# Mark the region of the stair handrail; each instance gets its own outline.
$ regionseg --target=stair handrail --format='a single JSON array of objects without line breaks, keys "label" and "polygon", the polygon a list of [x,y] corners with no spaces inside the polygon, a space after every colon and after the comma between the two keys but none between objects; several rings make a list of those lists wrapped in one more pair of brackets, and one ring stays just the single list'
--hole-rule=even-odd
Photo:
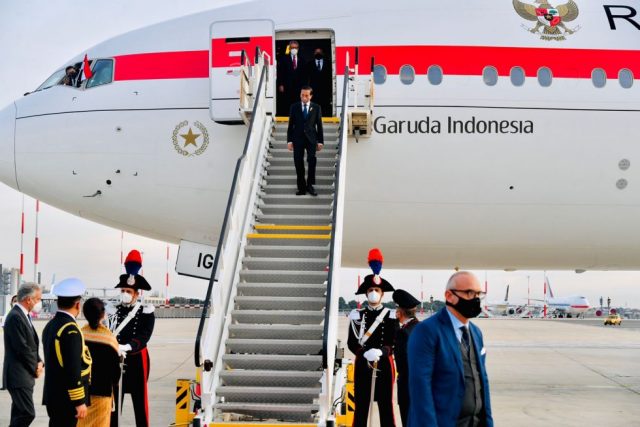
[{"label": "stair handrail", "polygon": [[[236,190],[237,189],[239,177],[246,160],[250,147],[255,123],[257,119],[257,112],[260,105],[266,94],[266,81],[269,75],[267,68],[271,66],[270,61],[266,62],[263,58],[258,89],[255,94],[255,100],[253,106],[252,114],[242,155],[238,158],[231,187],[229,192],[228,201],[222,226],[220,233],[213,265],[196,337],[194,352],[194,362],[196,367],[202,367],[205,362],[202,358],[202,337],[206,321],[211,304],[212,294],[221,258],[226,247],[226,243],[228,238],[229,224],[232,209],[235,205],[238,194]],[[219,339],[222,334],[222,329],[223,325],[216,325],[220,330],[218,334]],[[212,366],[205,366],[205,370],[211,370]],[[226,286],[222,282],[219,286]],[[224,306],[228,305],[228,300]]]},{"label": "stair handrail", "polygon": [[338,153],[336,165],[336,174],[335,178],[331,236],[330,247],[323,336],[322,361],[324,373],[324,397],[323,402],[326,406],[322,410],[320,415],[324,417],[330,415],[331,407],[333,400],[333,378],[336,350],[335,345],[337,341],[338,325],[338,304],[339,292],[333,290],[333,285],[339,282],[338,277],[340,273],[341,261],[344,204],[344,191],[346,176],[346,163],[348,132],[347,114],[349,107],[348,103],[349,83],[350,79],[349,58],[347,53],[347,67],[345,65],[340,122],[340,135],[338,143]]}]

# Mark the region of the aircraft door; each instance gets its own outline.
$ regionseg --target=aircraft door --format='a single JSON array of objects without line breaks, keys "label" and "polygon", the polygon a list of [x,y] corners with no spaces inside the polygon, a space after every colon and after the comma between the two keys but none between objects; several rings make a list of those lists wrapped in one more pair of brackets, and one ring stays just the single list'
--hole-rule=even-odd
[{"label": "aircraft door", "polygon": [[[274,62],[274,23],[270,20],[236,20],[232,21],[218,21],[211,24],[210,29],[210,117],[217,122],[231,123],[242,122],[240,114],[240,80],[241,58],[242,50],[246,53],[248,62],[253,65],[255,63],[256,47],[270,56],[272,66]],[[271,78],[268,90],[268,100],[273,101],[273,91],[275,78]]]}]

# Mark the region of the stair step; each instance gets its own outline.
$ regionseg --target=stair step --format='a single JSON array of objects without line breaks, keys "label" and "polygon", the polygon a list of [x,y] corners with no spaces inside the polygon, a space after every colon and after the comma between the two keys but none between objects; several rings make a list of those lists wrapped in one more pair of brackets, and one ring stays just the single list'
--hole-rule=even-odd
[{"label": "stair step", "polygon": [[311,371],[313,370],[322,371],[322,356],[318,355],[252,355],[230,354],[225,354],[222,358],[223,363],[230,369],[278,370],[300,370]]},{"label": "stair step", "polygon": [[[293,164],[289,165],[277,166],[271,166],[267,168],[268,176],[276,176],[289,175],[293,174],[295,177],[295,169]],[[326,178],[334,176],[336,169],[334,166],[316,166],[316,178],[321,177]]]},{"label": "stair step", "polygon": [[243,296],[252,296],[275,297],[283,296],[300,297],[323,297],[326,293],[326,285],[322,284],[310,284],[288,283],[240,283],[238,286],[238,295]]},{"label": "stair step", "polygon": [[[293,155],[289,158],[281,157],[273,157],[268,160],[270,167],[280,167],[278,166],[290,167],[294,165],[293,160]],[[336,160],[333,155],[330,159],[324,156],[316,157],[316,167],[331,167],[335,168]]]},{"label": "stair step", "polygon": [[227,349],[227,353],[258,354],[300,355],[308,355],[319,354],[322,350],[323,345],[322,340],[299,340],[277,339],[238,339],[232,338],[226,340],[225,345]]},{"label": "stair step", "polygon": [[289,308],[294,308],[300,310],[323,310],[327,300],[323,297],[272,297],[266,298],[262,296],[237,296],[235,302],[237,310],[285,310]]},{"label": "stair step", "polygon": [[221,372],[220,376],[226,386],[259,387],[297,387],[310,388],[317,387],[320,383],[322,372],[318,371],[280,371],[258,370],[232,370]]},{"label": "stair step", "polygon": [[256,215],[257,221],[264,224],[272,224],[276,225],[283,224],[291,224],[308,225],[312,224],[317,225],[325,225],[330,224],[332,220],[332,216],[328,214],[324,215],[307,215],[301,216],[297,215],[269,214],[259,214]]},{"label": "stair step", "polygon": [[221,386],[216,389],[216,394],[225,398],[225,403],[236,403],[240,402],[247,403],[302,403],[311,404],[313,400],[318,398],[320,391],[320,387],[239,387]]},{"label": "stair step", "polygon": [[[286,204],[282,205],[260,204],[258,208],[261,213],[267,215],[294,215],[301,216],[316,215],[314,216],[323,215],[329,215],[332,211],[332,205],[320,205]],[[303,201],[305,198],[301,198]]]},{"label": "stair step", "polygon": [[321,248],[327,247],[330,243],[331,234],[321,235],[308,234],[302,235],[272,234],[262,233],[255,233],[247,236],[252,246],[280,246],[284,248],[300,246],[316,247]]},{"label": "stair step", "polygon": [[[288,149],[288,143],[284,137],[280,136],[278,137],[273,137],[269,139],[269,145],[270,149],[277,149],[279,150],[284,149]],[[325,141],[323,145],[323,150],[329,150],[334,153],[338,151],[339,141],[337,137],[331,138],[325,138]]]},{"label": "stair step", "polygon": [[324,320],[324,311],[285,310],[232,310],[232,317],[235,322],[247,324],[287,324],[291,325],[314,324],[321,324]]},{"label": "stair step", "polygon": [[245,257],[242,262],[244,268],[254,270],[272,270],[311,271],[327,271],[328,263],[328,257],[307,259],[303,258],[279,258],[271,257],[267,258],[257,257]]},{"label": "stair step", "polygon": [[[288,148],[270,148],[268,159],[275,159],[286,158],[293,162],[293,152],[288,150]],[[332,150],[324,147],[320,152],[316,152],[316,156],[318,159],[323,158],[330,158],[335,160],[337,155],[337,150]]]},{"label": "stair step", "polygon": [[[267,175],[263,178],[266,182],[267,186],[272,185],[283,185],[292,186],[296,189],[293,193],[295,196],[295,191],[297,191],[297,180],[295,170],[290,170],[288,174],[278,175]],[[316,175],[316,185],[314,185],[314,189],[319,187],[321,188],[325,188],[329,186],[333,187],[335,179],[333,175],[329,176],[320,176]],[[308,195],[306,196],[298,196],[301,197],[313,197]]]},{"label": "stair step", "polygon": [[256,233],[281,234],[315,234],[322,235],[329,234],[332,229],[332,225],[289,225],[285,224],[281,225],[255,224],[253,228]]},{"label": "stair step", "polygon": [[[261,187],[264,193],[270,196],[286,195],[298,198],[302,196],[294,196],[297,191],[297,187],[295,181],[291,185],[286,185],[270,184],[266,183]],[[334,185],[315,185],[314,188],[318,194],[318,198],[324,195],[329,196],[333,199],[334,193]]]},{"label": "stair step", "polygon": [[[214,408],[226,413],[235,413],[252,416],[261,420],[267,420],[271,419],[280,420],[296,420],[302,422],[309,422],[313,421],[314,416],[319,410],[319,405],[315,404],[278,404],[246,403],[216,403]],[[295,427],[290,425],[284,424],[283,427]],[[308,427],[305,423],[299,427]],[[318,424],[313,422],[312,427]]]},{"label": "stair step", "polygon": [[330,252],[329,241],[325,241],[325,245],[319,247],[313,246],[287,246],[265,245],[258,245],[250,244],[245,247],[245,255],[251,257],[275,257],[282,258],[297,257],[298,259],[321,258],[328,258]]},{"label": "stair step", "polygon": [[325,271],[294,271],[272,270],[242,270],[240,273],[240,278],[241,282],[250,283],[260,282],[263,283],[299,283],[322,284],[326,282],[329,274]]},{"label": "stair step", "polygon": [[232,324],[229,330],[230,338],[247,339],[311,339],[315,340],[322,339],[323,329],[323,325],[278,325],[244,324]]},{"label": "stair step", "polygon": [[288,194],[276,195],[266,194],[265,192],[261,192],[260,197],[261,201],[261,205],[273,206],[294,205],[305,205],[310,206],[323,205],[332,205],[334,198],[332,194],[318,194],[318,196],[312,197],[306,197],[296,196],[294,192]]}]

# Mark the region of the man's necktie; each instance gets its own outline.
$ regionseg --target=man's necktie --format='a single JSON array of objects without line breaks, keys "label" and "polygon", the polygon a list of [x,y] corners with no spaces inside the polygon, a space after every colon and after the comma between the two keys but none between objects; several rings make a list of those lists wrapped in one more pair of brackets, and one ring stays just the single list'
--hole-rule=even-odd
[{"label": "man's necktie", "polygon": [[293,68],[294,70],[297,69],[297,55],[294,55],[293,58]]},{"label": "man's necktie", "polygon": [[321,71],[322,69],[321,61],[319,60],[317,60],[317,67],[318,71]]},{"label": "man's necktie", "polygon": [[308,110],[306,102],[304,105],[303,111],[303,115],[306,120],[308,116]]},{"label": "man's necktie", "polygon": [[468,328],[465,326],[461,326],[460,329],[462,333],[462,342],[466,351],[469,352],[470,344],[470,340]]}]

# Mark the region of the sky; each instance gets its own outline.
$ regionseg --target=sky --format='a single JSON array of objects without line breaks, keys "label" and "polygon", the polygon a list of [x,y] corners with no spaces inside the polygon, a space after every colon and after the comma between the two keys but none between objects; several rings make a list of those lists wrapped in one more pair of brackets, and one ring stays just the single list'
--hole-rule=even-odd
[{"label": "sky", "polygon": [[[54,2],[46,0],[0,1],[0,57],[4,60],[0,74],[0,108],[34,89],[68,60],[96,44],[121,33],[180,16],[198,12],[232,1],[198,0],[179,2],[172,0],[111,0],[107,2],[93,2],[81,5],[77,1],[61,0]],[[113,288],[121,271],[120,258],[121,232],[77,217],[42,203],[39,217],[40,263],[43,284],[49,285],[55,278],[56,282],[68,277],[79,277],[91,288]],[[594,306],[600,297],[611,297],[615,306],[640,307],[640,272],[588,272],[581,274],[565,271],[551,271],[547,273],[556,295],[585,295]],[[124,250],[137,249],[144,253],[143,273],[155,289],[164,293],[165,274],[168,264],[170,275],[169,295],[204,298],[207,282],[179,276],[174,271],[177,246],[169,244],[170,260],[166,261],[166,243],[126,233],[123,242]],[[22,195],[0,183],[0,262],[5,268],[19,266]],[[482,281],[488,281],[489,301],[503,300],[506,285],[510,284],[510,300],[515,303],[526,301],[529,288],[532,298],[541,298],[543,293],[544,272],[540,271],[474,271]],[[384,269],[382,275],[396,287],[406,289],[417,297],[422,293],[426,301],[430,295],[442,299],[444,286],[452,271],[407,271]],[[26,225],[24,242],[25,279],[32,280],[34,270],[35,200],[27,196],[25,200]],[[370,272],[366,264],[367,254],[363,254],[362,269],[342,269],[340,294],[348,300],[353,299],[359,274],[362,278]]]}]

